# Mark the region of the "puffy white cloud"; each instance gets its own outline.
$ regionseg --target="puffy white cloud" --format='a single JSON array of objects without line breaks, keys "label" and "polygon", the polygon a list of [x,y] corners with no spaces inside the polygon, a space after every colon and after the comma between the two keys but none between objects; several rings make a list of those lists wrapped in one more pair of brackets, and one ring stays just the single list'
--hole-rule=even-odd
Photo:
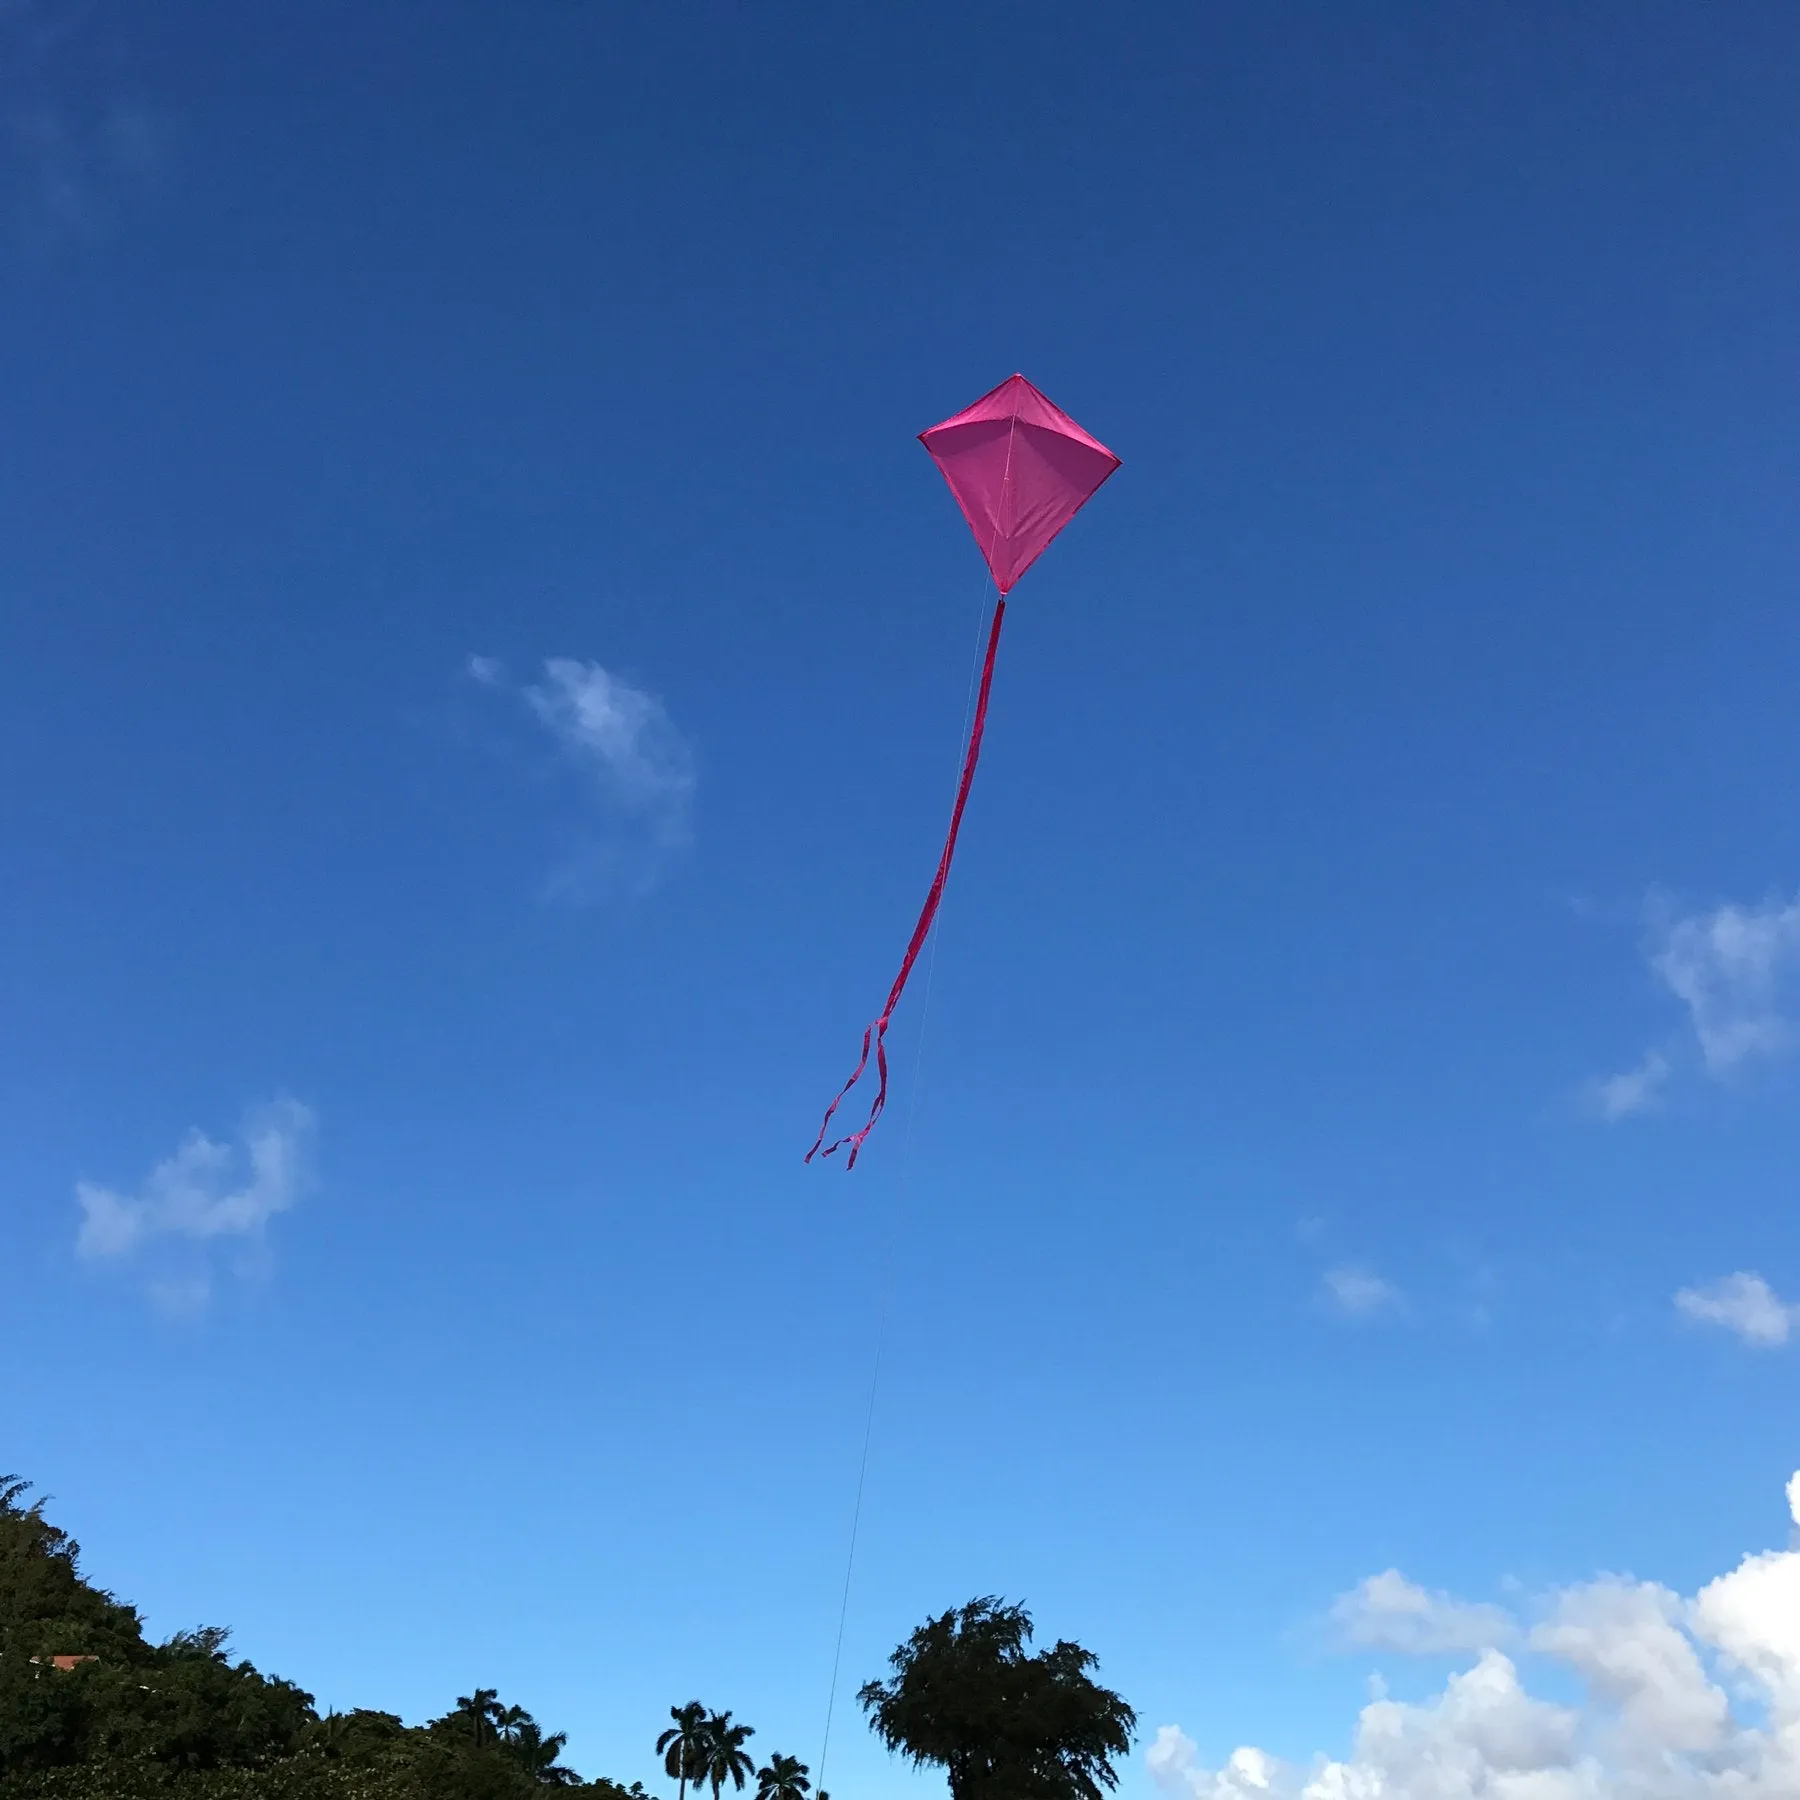
[{"label": "puffy white cloud", "polygon": [[1336,1308],[1348,1316],[1362,1318],[1399,1307],[1403,1297],[1396,1286],[1373,1272],[1357,1266],[1346,1265],[1329,1270],[1323,1278],[1327,1294]]},{"label": "puffy white cloud", "polygon": [[1366,1578],[1334,1604],[1330,1615],[1335,1634],[1344,1645],[1397,1651],[1404,1654],[1437,1654],[1481,1650],[1510,1642],[1518,1633],[1512,1617],[1500,1607],[1461,1601],[1445,1593],[1428,1591],[1394,1569]]},{"label": "puffy white cloud", "polygon": [[[1800,1723],[1800,1552],[1790,1551],[1748,1555],[1735,1570],[1714,1580],[1700,1591],[1692,1606],[1692,1622],[1697,1634],[1757,1680],[1767,1693],[1773,1720],[1791,1733]],[[1800,1475],[1797,1471],[1785,1488],[1791,1519],[1800,1527]],[[1800,1744],[1795,1744],[1796,1773],[1800,1773]]]},{"label": "puffy white cloud", "polygon": [[[194,1250],[235,1239],[240,1246],[259,1241],[270,1218],[293,1205],[303,1185],[305,1159],[314,1123],[309,1108],[285,1098],[251,1111],[236,1146],[216,1142],[197,1130],[191,1131],[172,1155],[154,1167],[139,1193],[128,1194],[84,1180],[76,1184],[76,1197],[83,1216],[75,1248],[85,1259],[125,1261],[177,1245]],[[203,1306],[210,1291],[209,1265],[190,1256],[173,1274],[163,1272],[150,1283],[153,1295],[172,1312],[193,1312]]]},{"label": "puffy white cloud", "polygon": [[1786,1342],[1800,1309],[1783,1303],[1761,1276],[1752,1272],[1738,1272],[1702,1287],[1682,1289],[1674,1296],[1677,1310],[1694,1321],[1718,1325],[1735,1333],[1747,1343],[1763,1347],[1776,1347]]},{"label": "puffy white cloud", "polygon": [[1708,1751],[1723,1741],[1730,1721],[1726,1695],[1709,1680],[1695,1645],[1681,1629],[1682,1607],[1678,1597],[1658,1584],[1606,1577],[1557,1595],[1550,1615],[1532,1631],[1532,1647],[1574,1668],[1597,1697],[1616,1710],[1619,1745],[1630,1751]]},{"label": "puffy white cloud", "polygon": [[[1379,1690],[1354,1723],[1347,1757],[1317,1756],[1305,1769],[1242,1746],[1217,1770],[1205,1767],[1191,1739],[1175,1725],[1161,1728],[1146,1760],[1154,1780],[1178,1800],[1795,1800],[1800,1794],[1800,1550],[1751,1554],[1688,1601],[1654,1583],[1607,1575],[1546,1597],[1537,1625],[1522,1639],[1526,1652],[1574,1674],[1586,1692],[1582,1705],[1562,1705],[1529,1693],[1516,1661],[1491,1642],[1435,1696],[1421,1703],[1395,1701]],[[1362,1584],[1338,1606],[1355,1618],[1453,1619],[1470,1627],[1465,1636],[1520,1640],[1520,1629],[1505,1613],[1422,1591],[1393,1571]],[[1452,1632],[1417,1631],[1417,1646],[1406,1644],[1404,1626],[1383,1647],[1439,1650]],[[1789,1510],[1800,1525],[1800,1473],[1788,1485]]]},{"label": "puffy white cloud", "polygon": [[1579,1715],[1571,1709],[1535,1699],[1522,1690],[1514,1663],[1499,1650],[1486,1650],[1471,1669],[1452,1676],[1442,1695],[1420,1706],[1382,1698],[1371,1702],[1359,1717],[1350,1760],[1323,1763],[1300,1791],[1304,1800],[1480,1800],[1565,1800],[1592,1792],[1577,1746]]},{"label": "puffy white cloud", "polygon": [[1234,1751],[1223,1768],[1213,1772],[1200,1770],[1196,1745],[1176,1726],[1162,1726],[1145,1757],[1154,1780],[1168,1791],[1196,1796],[1196,1800],[1270,1800],[1274,1796],[1287,1791],[1288,1770],[1258,1749],[1242,1747]]}]

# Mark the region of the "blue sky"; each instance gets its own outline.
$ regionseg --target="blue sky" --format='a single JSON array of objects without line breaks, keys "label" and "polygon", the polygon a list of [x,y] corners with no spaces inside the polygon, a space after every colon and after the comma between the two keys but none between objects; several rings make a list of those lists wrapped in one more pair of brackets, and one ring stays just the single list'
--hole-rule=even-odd
[{"label": "blue sky", "polygon": [[[925,1612],[997,1590],[1089,1645],[1168,1750],[1123,1787],[1204,1795],[1234,1746],[1351,1760],[1371,1674],[1441,1725],[1447,1681],[1507,1657],[1618,1780],[1605,1685],[1545,1635],[1604,1570],[1689,1593],[1787,1535],[1796,1392],[1800,743],[1793,719],[1800,442],[1800,19],[1783,5],[956,6],[299,3],[278,9],[17,0],[0,11],[5,215],[0,277],[0,877],[6,1451],[158,1632],[210,1620],[322,1699],[426,1716],[481,1681],[570,1731],[577,1767],[646,1781],[664,1709],[696,1694],[816,1761],[879,1311],[889,1322],[843,1666],[852,1689]],[[974,545],[913,435],[1019,368],[1124,458],[1124,468],[1020,585],[933,974],[896,1021],[897,1099],[854,1176],[798,1161],[894,970],[940,843],[985,592]],[[881,1756],[840,1700],[830,1785],[878,1797],[933,1789]],[[1756,1663],[1701,1607],[1697,1655]],[[1368,1621],[1464,1605],[1419,1638]]]}]

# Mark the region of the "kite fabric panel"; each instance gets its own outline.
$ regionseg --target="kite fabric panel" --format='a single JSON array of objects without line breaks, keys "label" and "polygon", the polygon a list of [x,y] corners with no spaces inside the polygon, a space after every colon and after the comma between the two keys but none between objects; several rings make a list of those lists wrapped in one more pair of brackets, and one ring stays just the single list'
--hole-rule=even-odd
[{"label": "kite fabric panel", "polygon": [[[889,1071],[884,1037],[914,966],[934,924],[945,889],[983,741],[999,641],[1010,590],[1067,523],[1120,464],[1121,460],[1020,375],[1016,374],[966,409],[921,434],[921,440],[945,479],[974,534],[998,590],[983,661],[976,702],[949,828],[928,895],[881,1013],[865,1030],[859,1062],[828,1108],[806,1162],[848,1146],[845,1168],[852,1168],[887,1103]],[[877,1065],[877,1090],[864,1125],[827,1145],[825,1139],[839,1105],[867,1070],[872,1051]]]},{"label": "kite fabric panel", "polygon": [[1001,595],[1005,595],[1094,492],[1120,465],[1120,460],[1019,374],[1014,375],[971,407],[921,434],[921,440],[943,475],[970,526]]}]

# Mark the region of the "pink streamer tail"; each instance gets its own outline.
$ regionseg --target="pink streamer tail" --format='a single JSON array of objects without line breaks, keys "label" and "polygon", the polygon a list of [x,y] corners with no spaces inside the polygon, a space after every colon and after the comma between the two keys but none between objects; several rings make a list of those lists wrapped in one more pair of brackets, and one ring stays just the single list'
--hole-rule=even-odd
[{"label": "pink streamer tail", "polygon": [[[887,1102],[889,1069],[884,1040],[888,1026],[939,910],[980,753],[1006,602],[1003,594],[997,601],[987,641],[974,715],[948,832],[931,887],[881,1014],[865,1030],[859,1062],[826,1111],[817,1138],[803,1161],[809,1163],[818,1153],[828,1157],[846,1144],[850,1147],[845,1169],[853,1168],[864,1143],[881,1116]],[[872,1048],[877,1062],[878,1088],[865,1123],[856,1131],[825,1145],[825,1137],[837,1108],[866,1072]]]}]

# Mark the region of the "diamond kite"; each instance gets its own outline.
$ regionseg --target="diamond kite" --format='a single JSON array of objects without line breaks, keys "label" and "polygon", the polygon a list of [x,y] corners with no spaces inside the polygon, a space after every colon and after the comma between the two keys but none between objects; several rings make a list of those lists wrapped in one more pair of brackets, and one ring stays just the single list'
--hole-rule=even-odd
[{"label": "diamond kite", "polygon": [[[967,408],[921,434],[921,441],[941,472],[973,533],[997,590],[971,726],[948,832],[928,895],[881,1013],[865,1030],[858,1064],[825,1113],[817,1139],[804,1160],[848,1146],[845,1168],[851,1168],[886,1106],[889,1072],[884,1035],[938,913],[981,749],[998,646],[1009,592],[1121,461],[1018,373]],[[864,1125],[828,1145],[824,1141],[839,1105],[866,1071],[873,1050],[879,1085]]]}]

